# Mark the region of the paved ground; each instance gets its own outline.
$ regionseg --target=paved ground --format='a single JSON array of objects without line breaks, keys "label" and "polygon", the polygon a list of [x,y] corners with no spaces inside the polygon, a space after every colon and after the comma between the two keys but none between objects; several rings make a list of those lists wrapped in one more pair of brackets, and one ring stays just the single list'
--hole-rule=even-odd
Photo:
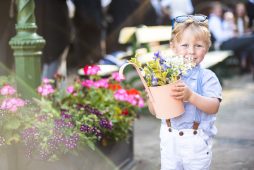
[{"label": "paved ground", "polygon": [[[254,83],[251,79],[251,75],[246,75],[242,76],[237,76],[229,80],[224,80],[223,95],[223,101],[220,110],[218,114],[216,123],[218,130],[218,134],[214,141],[213,154],[213,158],[211,170],[254,170],[254,97]],[[135,126],[135,135],[134,143],[135,159],[137,163],[133,170],[156,170],[160,169],[159,136],[158,138],[160,122],[151,116],[141,116],[140,120],[136,121]]]}]

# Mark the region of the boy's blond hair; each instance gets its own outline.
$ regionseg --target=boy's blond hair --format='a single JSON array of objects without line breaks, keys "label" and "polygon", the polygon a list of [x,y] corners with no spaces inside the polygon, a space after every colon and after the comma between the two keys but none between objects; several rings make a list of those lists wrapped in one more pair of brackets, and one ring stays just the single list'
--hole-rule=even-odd
[{"label": "boy's blond hair", "polygon": [[190,36],[195,36],[196,38],[196,39],[204,41],[207,45],[208,50],[209,49],[211,45],[211,34],[208,28],[208,23],[207,21],[203,22],[197,22],[190,18],[191,19],[189,19],[182,23],[177,23],[176,22],[175,27],[172,31],[171,40],[171,42],[179,42],[184,31],[188,29],[190,29],[192,33]]}]

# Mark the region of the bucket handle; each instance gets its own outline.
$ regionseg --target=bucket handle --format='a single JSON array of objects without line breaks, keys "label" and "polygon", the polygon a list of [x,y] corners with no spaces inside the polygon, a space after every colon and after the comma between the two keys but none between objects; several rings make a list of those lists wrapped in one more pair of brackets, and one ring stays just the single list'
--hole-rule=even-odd
[{"label": "bucket handle", "polygon": [[119,72],[119,76],[122,78],[124,78],[124,76],[123,72],[126,66],[128,65],[132,65],[136,70],[142,82],[142,83],[144,86],[148,94],[149,98],[153,102],[155,101],[150,90],[150,89],[147,84],[145,80],[142,75],[141,71],[139,69],[136,64],[128,62],[124,64],[120,67]]}]

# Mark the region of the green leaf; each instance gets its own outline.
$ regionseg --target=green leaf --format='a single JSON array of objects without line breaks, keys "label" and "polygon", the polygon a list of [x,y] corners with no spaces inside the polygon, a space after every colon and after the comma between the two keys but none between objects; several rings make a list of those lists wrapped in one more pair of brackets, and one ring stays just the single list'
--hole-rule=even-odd
[{"label": "green leaf", "polygon": [[21,124],[19,120],[15,119],[11,119],[7,121],[5,125],[5,129],[10,130],[15,130],[19,128]]},{"label": "green leaf", "polygon": [[91,141],[88,139],[86,142],[89,147],[93,150],[95,150],[95,144]]},{"label": "green leaf", "polygon": [[132,57],[129,61],[129,62],[134,64],[138,66],[138,68],[141,68],[141,64],[137,59],[135,56],[133,59]]},{"label": "green leaf", "polygon": [[6,144],[9,145],[13,143],[16,143],[20,141],[20,136],[18,134],[14,134],[6,140]]}]

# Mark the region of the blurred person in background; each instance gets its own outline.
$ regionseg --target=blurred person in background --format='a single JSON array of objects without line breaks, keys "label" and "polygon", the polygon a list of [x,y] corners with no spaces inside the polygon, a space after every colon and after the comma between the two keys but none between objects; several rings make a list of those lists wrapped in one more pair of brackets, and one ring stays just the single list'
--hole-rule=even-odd
[{"label": "blurred person in background", "polygon": [[251,28],[252,32],[254,30],[253,26],[254,18],[254,0],[248,0],[248,1],[246,5],[247,9],[247,14],[249,18],[249,25],[248,26],[250,30]]},{"label": "blurred person in background", "polygon": [[236,24],[235,23],[235,19],[234,15],[232,11],[226,11],[223,16],[224,21],[223,22],[223,29],[230,30],[232,31],[230,32],[236,32],[237,30]]},{"label": "blurred person in background", "polygon": [[[249,19],[246,10],[245,4],[241,2],[237,2],[235,6],[235,15],[236,31],[239,37],[240,36],[244,36],[252,33],[251,29],[249,29]],[[252,59],[252,55],[247,52],[245,54],[241,56],[241,67],[243,68],[243,72],[244,71],[248,70],[249,66],[250,63]],[[248,62],[249,60],[250,62]]]},{"label": "blurred person in background", "polygon": [[241,2],[237,3],[236,2],[235,9],[235,21],[237,28],[237,32],[239,36],[246,34],[252,33],[251,32],[251,30],[249,28],[249,20],[246,10],[245,4]]},{"label": "blurred person in background", "polygon": [[183,15],[193,14],[194,10],[193,5],[191,0],[161,0],[162,12],[170,18],[171,20],[172,21],[175,17]]},{"label": "blurred person in background", "polygon": [[73,21],[74,33],[73,51],[73,55],[70,59],[73,65],[80,67],[87,64],[93,64],[97,62],[102,56],[101,42],[102,38],[102,30],[103,14],[101,0],[72,0],[74,5],[75,5],[75,9]]},{"label": "blurred person in background", "polygon": [[155,21],[154,25],[161,25],[163,24],[165,15],[164,15],[162,11],[161,0],[150,0],[150,3],[153,8],[155,13],[156,19],[155,18],[156,22]]},{"label": "blurred person in background", "polygon": [[123,27],[132,26],[137,26],[136,19],[138,19],[134,17],[135,12],[137,11],[140,5],[140,1],[138,0],[112,0],[108,8],[107,14],[111,17],[111,21],[108,23],[107,32],[107,37],[106,41],[107,47],[107,53],[111,53],[115,51],[121,50],[125,50],[125,47],[121,46],[118,42],[118,39],[120,31]]},{"label": "blurred person in background", "polygon": [[70,43],[70,23],[68,9],[67,5],[66,0],[35,0],[35,9],[36,23],[38,27],[38,34],[42,36],[46,41],[45,46],[43,50],[42,61],[43,65],[42,74],[42,78],[48,78],[52,79],[57,72],[61,62],[61,56],[66,55],[66,51]]},{"label": "blurred person in background", "polygon": [[245,57],[249,55],[251,58],[253,63],[254,51],[254,36],[252,35],[246,35],[242,36],[240,35],[235,31],[231,29],[227,29],[223,28],[223,23],[225,22],[222,17],[223,16],[223,12],[222,5],[220,2],[214,2],[212,5],[211,12],[209,16],[209,28],[215,40],[214,44],[215,48],[215,49],[228,50],[233,50],[235,54],[239,57],[241,65],[240,65],[243,72],[246,69],[245,66],[242,61],[243,61]]}]

